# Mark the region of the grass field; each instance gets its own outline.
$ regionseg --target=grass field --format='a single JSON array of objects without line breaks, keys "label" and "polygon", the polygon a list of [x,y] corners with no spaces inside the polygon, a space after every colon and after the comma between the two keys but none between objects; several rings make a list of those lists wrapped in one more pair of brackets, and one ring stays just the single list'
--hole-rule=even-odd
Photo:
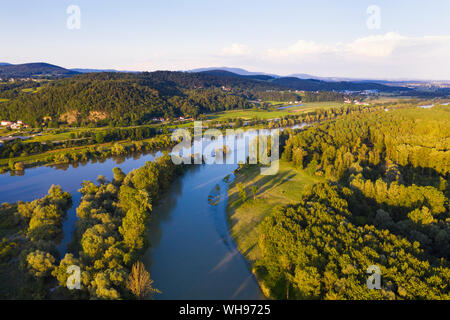
[{"label": "grass field", "polygon": [[[24,141],[27,142],[37,142],[56,141],[60,141],[67,140],[71,139],[71,134],[76,134],[82,132],[90,131],[95,132],[99,132],[106,131],[112,129],[109,127],[101,127],[97,128],[77,128],[55,129],[51,129],[39,135]],[[145,125],[141,127],[156,127],[156,125]],[[52,131],[56,131],[59,130],[64,131],[60,133],[52,133]],[[135,128],[132,126],[128,127],[122,127],[124,128]],[[114,129],[120,129],[121,127],[114,127]]]},{"label": "grass field", "polygon": [[7,129],[3,127],[1,127],[0,130],[0,136],[7,135],[11,132]]},{"label": "grass field", "polygon": [[[95,147],[104,146],[111,146],[116,142],[107,142],[109,143],[100,144],[85,146],[80,146],[68,148],[51,150],[46,152],[25,156],[21,156],[12,158],[14,162],[21,162],[27,165],[36,162],[40,161],[44,163],[47,157],[51,155],[57,155],[70,153],[75,151],[88,150],[93,146]],[[0,159],[0,165],[8,165],[10,158],[6,158],[4,159]],[[122,143],[119,140],[118,143]]]},{"label": "grass field", "polygon": [[333,102],[317,102],[305,103],[301,106],[280,110],[262,110],[258,109],[244,110],[233,110],[214,113],[207,115],[207,120],[217,120],[215,121],[227,120],[235,118],[241,118],[247,120],[254,118],[264,119],[268,119],[279,118],[287,115],[298,114],[305,112],[313,111],[317,109],[324,109],[342,106],[344,103],[338,102],[331,101]]},{"label": "grass field", "polygon": [[381,96],[374,98],[371,99],[367,102],[372,103],[385,103],[402,102],[406,102],[413,99],[413,97],[409,96],[391,96],[385,95],[387,96]]},{"label": "grass field", "polygon": [[40,88],[26,88],[21,90],[21,91],[25,93],[34,93],[39,91],[38,89]]},{"label": "grass field", "polygon": [[[259,250],[257,244],[259,236],[258,226],[266,216],[268,216],[277,206],[297,203],[305,187],[309,186],[321,181],[323,178],[311,175],[304,171],[296,168],[290,163],[280,160],[280,168],[278,174],[273,176],[264,176],[260,174],[260,170],[258,166],[249,166],[242,169],[237,172],[235,181],[231,184],[228,193],[229,197],[228,199],[227,210],[230,226],[230,231],[240,251],[246,259],[252,263],[259,257]],[[247,201],[243,204],[238,194],[237,183],[244,183],[248,197]],[[254,200],[251,191],[251,186],[257,186],[258,189]]]},{"label": "grass field", "polygon": [[[69,154],[73,152],[78,152],[85,151],[89,150],[93,148],[106,147],[110,147],[117,143],[125,147],[132,145],[132,142],[125,140],[119,141],[107,142],[100,144],[95,144],[83,146],[78,146],[60,149],[51,150],[42,153],[25,156],[21,156],[13,158],[10,158],[0,159],[0,166],[4,166],[8,164],[11,159],[15,162],[21,162],[25,164],[25,166],[29,165],[36,166],[51,164],[54,162],[47,163],[47,157],[49,156],[62,155]],[[150,142],[153,138],[145,139],[139,141],[143,142]]]},{"label": "grass field", "polygon": [[68,131],[57,133],[45,132],[38,136],[33,137],[25,141],[26,142],[37,142],[56,141],[61,141],[71,139],[71,134],[74,133],[86,131],[103,131],[107,129],[103,128],[77,128],[75,129],[67,129]]}]

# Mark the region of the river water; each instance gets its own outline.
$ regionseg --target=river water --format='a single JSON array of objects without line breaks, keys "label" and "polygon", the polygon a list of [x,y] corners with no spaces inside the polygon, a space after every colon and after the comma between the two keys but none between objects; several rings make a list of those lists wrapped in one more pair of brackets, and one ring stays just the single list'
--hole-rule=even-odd
[{"label": "river water", "polygon": [[[175,180],[160,202],[154,206],[149,229],[149,235],[151,246],[144,257],[144,261],[154,281],[154,286],[163,292],[155,299],[259,299],[264,297],[246,262],[237,249],[229,234],[226,214],[227,184],[223,179],[227,176],[233,178],[232,173],[237,168],[237,164],[192,165],[181,177]],[[0,175],[0,202],[30,201],[44,196],[52,184],[58,185],[72,194],[73,203],[63,227],[64,238],[58,248],[61,253],[65,253],[67,245],[71,240],[76,219],[76,211],[82,195],[77,191],[84,180],[94,181],[101,174],[109,180],[113,177],[112,171],[113,167],[119,167],[126,173],[160,156],[160,152],[155,154],[149,154],[119,159],[109,159],[100,162],[96,161],[74,166],[70,165],[63,168],[43,167],[27,169],[23,175],[12,176],[8,174]],[[239,135],[230,139],[237,141],[244,139],[245,150],[252,136]],[[210,203],[207,198],[215,189],[219,200],[216,205]],[[238,142],[232,150],[237,151]]]}]

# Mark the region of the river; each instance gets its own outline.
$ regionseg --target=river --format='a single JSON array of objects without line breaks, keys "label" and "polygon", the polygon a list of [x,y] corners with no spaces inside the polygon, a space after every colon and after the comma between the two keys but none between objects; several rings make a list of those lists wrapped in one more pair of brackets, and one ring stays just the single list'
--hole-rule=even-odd
[{"label": "river", "polygon": [[[151,246],[144,257],[144,261],[150,271],[155,287],[162,291],[155,299],[259,299],[263,297],[259,287],[245,260],[239,252],[229,233],[226,214],[227,184],[223,180],[237,168],[237,164],[203,164],[190,167],[183,176],[176,179],[160,202],[154,206],[149,229],[149,235]],[[101,161],[94,161],[75,166],[69,165],[63,168],[41,167],[27,169],[23,176],[6,174],[0,175],[0,202],[30,201],[44,196],[52,184],[58,185],[72,194],[73,206],[69,211],[63,226],[64,237],[58,248],[61,253],[65,253],[67,245],[71,240],[76,219],[76,211],[82,195],[77,191],[84,180],[95,180],[100,174],[112,180],[112,168],[119,167],[126,173],[160,156],[158,153]],[[219,184],[219,202],[213,206],[208,200],[208,194]],[[246,138],[241,134],[237,140]]]}]

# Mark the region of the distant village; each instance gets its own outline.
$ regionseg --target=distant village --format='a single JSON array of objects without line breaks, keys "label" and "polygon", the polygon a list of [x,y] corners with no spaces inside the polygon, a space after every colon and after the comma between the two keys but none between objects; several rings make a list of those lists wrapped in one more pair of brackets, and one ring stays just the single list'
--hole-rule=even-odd
[{"label": "distant village", "polygon": [[370,104],[366,102],[362,102],[358,100],[353,100],[353,101],[347,98],[345,98],[344,103],[347,104],[365,105],[369,105]]},{"label": "distant village", "polygon": [[16,78],[18,79],[12,78],[1,78],[0,76],[0,82],[4,82],[9,81],[9,82],[22,81],[32,81],[37,82],[39,81],[38,79],[27,77],[29,78]]},{"label": "distant village", "polygon": [[28,125],[22,122],[24,121],[19,120],[16,122],[9,121],[5,120],[1,120],[3,121],[0,121],[0,129],[4,127],[8,129],[14,130],[18,130],[24,128],[29,128],[29,125]]},{"label": "distant village", "polygon": [[[167,122],[171,120],[168,118],[160,117],[158,118],[153,118],[152,121],[161,122]],[[182,116],[179,117],[175,119],[179,121],[191,120],[189,121],[194,121],[194,118],[186,118]]]}]

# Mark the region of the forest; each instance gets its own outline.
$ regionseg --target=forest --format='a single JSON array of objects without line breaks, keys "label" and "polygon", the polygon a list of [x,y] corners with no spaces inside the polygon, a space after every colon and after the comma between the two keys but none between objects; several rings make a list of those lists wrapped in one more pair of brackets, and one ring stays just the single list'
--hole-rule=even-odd
[{"label": "forest", "polygon": [[[197,118],[201,114],[234,109],[246,109],[254,106],[250,101],[259,99],[281,101],[298,101],[311,102],[336,100],[343,101],[343,95],[319,86],[315,89],[287,86],[274,80],[260,80],[244,77],[231,73],[220,74],[208,72],[194,73],[157,71],[150,73],[93,73],[77,75],[67,78],[36,84],[33,88],[40,88],[32,93],[26,91],[30,86],[29,82],[0,85],[0,97],[11,100],[2,102],[0,118],[14,121],[21,120],[33,127],[37,128],[44,124],[54,127],[61,123],[76,126],[81,126],[93,123],[100,125],[123,126],[149,124],[155,117],[174,118],[181,116]],[[322,90],[319,92],[305,92],[301,94],[288,91],[293,90]]]},{"label": "forest", "polygon": [[[259,244],[262,254],[255,264],[256,274],[270,296],[279,299],[449,299],[450,269],[449,179],[450,157],[449,145],[450,129],[450,108],[445,105],[428,110],[413,107],[379,111],[368,114],[351,114],[332,121],[327,121],[297,133],[291,133],[285,141],[282,158],[313,174],[326,177],[328,182],[315,185],[302,195],[298,204],[278,208],[259,227]],[[381,290],[369,290],[366,285],[367,269],[371,265],[379,265],[383,279]]]},{"label": "forest", "polygon": [[[164,194],[173,179],[183,171],[183,166],[175,166],[169,156],[165,155],[153,162],[148,162],[142,167],[125,174],[118,168],[113,168],[114,177],[110,182],[100,175],[96,181],[84,181],[80,190],[82,197],[81,202],[76,210],[78,219],[72,241],[66,254],[61,258],[56,248],[62,236],[62,221],[67,211],[71,206],[71,197],[69,193],[63,192],[59,186],[53,186],[46,197],[31,202],[10,204],[3,204],[0,208],[0,235],[3,239],[0,243],[0,276],[3,284],[0,290],[0,299],[46,299],[50,298],[67,299],[142,299],[159,291],[151,286],[153,281],[140,260],[149,244],[147,237],[147,227],[153,207]],[[81,290],[69,290],[66,283],[71,273],[67,273],[67,268],[73,265],[79,266],[81,271]]]},{"label": "forest", "polygon": [[55,263],[59,258],[57,247],[62,237],[62,224],[68,210],[72,205],[72,198],[69,192],[64,192],[59,186],[52,186],[47,195],[42,198],[29,202],[3,203],[0,208],[0,264],[0,278],[2,285],[0,289],[0,299],[46,299],[51,284],[46,280],[51,276]]},{"label": "forest", "polygon": [[75,264],[79,265],[82,270],[82,289],[70,292],[65,288],[65,295],[69,296],[75,294],[77,298],[115,299],[124,298],[141,298],[134,295],[127,282],[133,265],[140,261],[148,245],[147,232],[147,227],[151,214],[152,208],[168,188],[172,180],[181,173],[183,167],[174,165],[170,157],[166,155],[153,162],[148,162],[142,167],[132,171],[126,175],[118,168],[113,169],[114,179],[108,183],[102,176],[98,180],[98,184],[88,181],[84,182],[80,191],[84,195],[77,211],[78,220],[71,247],[56,269],[57,277],[62,288],[66,284],[67,278],[66,269],[68,265]]},{"label": "forest", "polygon": [[15,140],[4,144],[4,145],[0,150],[0,159],[5,158],[12,158],[22,156],[27,156],[31,154],[36,154],[51,150],[69,148],[77,146],[83,146],[123,140],[138,141],[155,137],[157,133],[155,129],[150,127],[140,126],[142,127],[126,128],[108,128],[107,130],[95,132],[93,131],[83,131],[71,133],[71,139],[53,142],[49,141],[44,143],[40,142],[24,142],[20,139]]},{"label": "forest", "polygon": [[[100,122],[106,125],[117,126],[137,125],[151,122],[154,117],[172,118],[178,116],[197,116],[198,114],[231,109],[243,109],[251,106],[243,97],[222,90],[211,85],[207,88],[202,82],[191,76],[184,80],[184,73],[178,73],[180,80],[175,76],[146,75],[86,74],[52,82],[34,94],[21,94],[16,98],[3,103],[0,114],[3,119],[16,120],[20,119],[34,127],[39,127],[43,121],[63,122],[80,126],[92,122]],[[198,82],[198,88],[194,88]]]}]

